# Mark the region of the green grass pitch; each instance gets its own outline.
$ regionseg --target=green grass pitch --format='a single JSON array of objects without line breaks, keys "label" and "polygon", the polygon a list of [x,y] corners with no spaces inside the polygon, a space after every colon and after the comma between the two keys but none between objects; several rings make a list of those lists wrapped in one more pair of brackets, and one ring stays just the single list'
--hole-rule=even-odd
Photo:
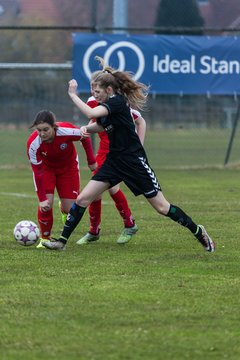
[{"label": "green grass pitch", "polygon": [[[12,231],[16,223],[23,219],[30,219],[36,222],[37,201],[32,184],[32,174],[25,158],[23,141],[26,134],[14,138],[17,155],[9,149],[13,136],[1,136],[0,238],[0,360],[7,360],[138,360],[227,359],[236,360],[240,359],[239,328],[240,317],[239,312],[240,284],[239,275],[240,185],[238,168],[212,168],[179,170],[167,168],[171,159],[166,160],[166,168],[157,167],[156,172],[168,201],[180,206],[198,222],[204,224],[217,244],[216,253],[206,253],[194,239],[190,232],[168,219],[157,215],[142,196],[135,198],[123,184],[122,188],[127,195],[132,212],[139,227],[139,231],[129,244],[122,246],[116,245],[116,240],[122,229],[122,222],[109,195],[104,193],[103,203],[101,239],[92,245],[76,246],[76,242],[88,229],[88,213],[73,234],[65,252],[54,252],[18,245],[13,238]],[[55,218],[53,235],[57,236],[62,227],[56,198],[54,212]],[[82,186],[88,181],[90,174],[85,165],[82,174]],[[149,155],[157,165],[154,152]]]}]

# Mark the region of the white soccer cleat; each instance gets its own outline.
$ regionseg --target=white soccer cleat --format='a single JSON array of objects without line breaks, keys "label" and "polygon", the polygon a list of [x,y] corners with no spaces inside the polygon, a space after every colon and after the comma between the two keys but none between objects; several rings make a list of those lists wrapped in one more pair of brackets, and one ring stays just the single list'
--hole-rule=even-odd
[{"label": "white soccer cleat", "polygon": [[198,238],[198,240],[202,245],[206,251],[210,252],[214,252],[215,250],[215,244],[213,240],[211,239],[203,225],[197,225],[201,228],[202,232],[202,237],[200,241]]},{"label": "white soccer cleat", "polygon": [[62,242],[58,240],[45,240],[47,241],[42,241],[42,245],[46,248],[52,250],[65,250],[65,244]]}]

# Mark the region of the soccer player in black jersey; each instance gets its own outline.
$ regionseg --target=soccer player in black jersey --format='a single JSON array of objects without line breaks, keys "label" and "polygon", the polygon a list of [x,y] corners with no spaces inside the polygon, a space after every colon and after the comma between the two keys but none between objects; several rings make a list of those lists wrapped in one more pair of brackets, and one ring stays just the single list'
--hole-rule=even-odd
[{"label": "soccer player in black jersey", "polygon": [[89,119],[96,118],[97,122],[81,127],[82,135],[86,138],[89,134],[105,130],[109,138],[109,152],[105,161],[102,166],[85,187],[75,201],[69,213],[61,235],[59,239],[46,241],[42,244],[47,248],[54,250],[61,250],[65,248],[68,239],[80,221],[88,205],[106,190],[122,181],[128,186],[135,196],[142,194],[159,214],[166,216],[190,230],[206,251],[211,252],[215,251],[215,244],[207,233],[203,225],[198,225],[179,207],[168,202],[162,193],[160,185],[153,170],[150,166],[144,149],[135,131],[135,127],[133,121],[130,111],[130,106],[141,110],[147,99],[147,92],[148,88],[145,85],[134,80],[128,72],[119,71],[107,66],[101,58],[98,58],[103,68],[103,69],[94,81],[94,96],[100,105],[95,108],[91,108],[81,100],[77,93],[77,83],[74,79],[69,82],[69,87],[68,92],[71,99],[84,115]]}]

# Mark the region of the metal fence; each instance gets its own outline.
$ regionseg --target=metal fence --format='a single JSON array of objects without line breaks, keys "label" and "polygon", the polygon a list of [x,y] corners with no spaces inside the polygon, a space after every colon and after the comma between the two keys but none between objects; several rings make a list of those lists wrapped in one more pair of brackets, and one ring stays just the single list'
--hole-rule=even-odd
[{"label": "metal fence", "polygon": [[[39,109],[46,108],[52,109],[60,118],[81,122],[86,120],[74,108],[68,97],[67,91],[68,83],[72,76],[71,64],[1,64],[0,65],[0,123],[5,124],[12,123],[18,125],[23,123],[30,124],[34,115]],[[231,129],[237,109],[238,98],[233,96],[175,95],[154,95],[149,95],[148,108],[144,115],[147,121],[149,129],[154,130],[164,128],[170,129],[187,128],[204,129],[202,128]],[[89,94],[84,94],[86,100]]]},{"label": "metal fence", "polygon": [[[223,165],[231,136],[235,123],[237,126],[236,117],[239,100],[236,96],[209,96],[149,95],[148,110],[143,114],[148,126],[148,132],[153,134],[153,140],[147,141],[146,145],[151,153],[155,154],[154,159],[161,155],[161,163],[167,166],[188,166]],[[0,127],[9,126],[19,128],[31,124],[36,113],[43,108],[47,108],[55,112],[59,120],[68,121],[81,125],[86,123],[86,120],[73,105],[67,94],[68,82],[72,77],[71,64],[71,53],[68,49],[63,58],[56,59],[56,48],[49,49],[46,58],[49,62],[42,65],[37,64],[21,65],[14,56],[15,66],[11,56],[7,58],[0,52]],[[61,46],[71,48],[70,40],[72,28],[66,28],[61,27],[49,30],[51,34],[55,31],[64,33],[61,39]],[[236,131],[229,159],[230,163],[238,163],[240,146],[238,142],[238,127],[236,126]],[[27,36],[33,36],[31,40],[34,44],[34,34],[37,28],[33,29],[27,27],[21,38],[22,43],[27,45]],[[42,39],[47,38],[46,34],[47,28],[39,28],[38,32],[38,42],[40,37],[39,32],[42,32]],[[0,40],[5,31],[18,32],[17,28],[11,27],[11,31],[7,29],[0,31]],[[86,100],[89,95],[85,93],[83,99]]]},{"label": "metal fence", "polygon": [[[146,147],[154,166],[178,167],[191,166],[220,166],[224,164],[231,135],[235,124],[239,101],[237,97],[229,96],[205,96],[149,95],[148,110],[143,115],[147,123],[148,134],[146,140]],[[70,100],[67,93],[68,82],[71,77],[71,64],[66,65],[50,65],[40,68],[33,66],[24,66],[20,69],[4,66],[0,70],[0,125],[2,129],[11,128],[21,129],[26,128],[31,124],[36,113],[42,109],[49,109],[56,113],[58,119],[62,121],[69,121],[79,125],[86,124],[86,120]],[[240,156],[240,139],[237,126],[236,133],[233,139],[233,145],[228,159],[230,163],[238,163]],[[2,145],[1,152],[8,151],[8,144]],[[85,93],[82,100],[86,100],[89,95]]]}]

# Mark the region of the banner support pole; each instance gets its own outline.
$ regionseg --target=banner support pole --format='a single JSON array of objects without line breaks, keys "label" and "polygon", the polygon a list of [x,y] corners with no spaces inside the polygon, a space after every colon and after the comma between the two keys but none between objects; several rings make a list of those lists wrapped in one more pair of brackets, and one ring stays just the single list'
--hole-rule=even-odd
[{"label": "banner support pole", "polygon": [[240,114],[240,104],[238,100],[238,103],[237,110],[233,124],[233,126],[229,142],[226,155],[225,157],[224,166],[226,166],[229,160],[230,155],[234,138],[235,136],[236,131],[239,118]]}]

